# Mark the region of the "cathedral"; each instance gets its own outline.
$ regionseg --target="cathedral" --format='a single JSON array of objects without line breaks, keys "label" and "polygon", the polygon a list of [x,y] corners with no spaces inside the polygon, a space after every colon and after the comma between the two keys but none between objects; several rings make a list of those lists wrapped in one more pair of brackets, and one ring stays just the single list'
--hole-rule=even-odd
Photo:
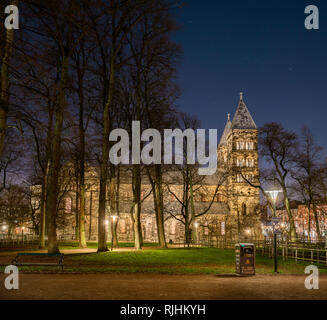
[{"label": "cathedral", "polygon": [[[218,169],[216,174],[212,176],[206,176],[196,182],[194,188],[194,205],[195,219],[192,233],[197,240],[206,241],[216,240],[224,237],[230,239],[250,238],[261,239],[262,235],[260,219],[260,208],[259,189],[250,186],[249,181],[256,182],[259,174],[258,153],[258,129],[245,103],[241,92],[239,103],[233,118],[229,115],[217,149],[218,161]],[[183,221],[181,200],[183,192],[183,182],[179,173],[175,170],[166,170],[163,177],[164,185],[164,204],[166,241],[170,243],[185,243],[185,227]],[[117,231],[118,241],[123,242],[133,241],[133,228],[131,216],[132,201],[133,197],[130,173],[126,169],[126,173],[121,175],[119,187],[119,211],[114,213],[108,208],[107,217],[108,239],[111,239],[110,216],[117,216]],[[85,228],[87,240],[97,240],[98,193],[99,183],[97,169],[87,169],[86,178],[87,189],[86,194],[86,223]],[[158,242],[156,220],[151,185],[145,174],[142,178],[141,207],[141,217],[142,233],[144,242]],[[76,188],[72,187],[65,193],[61,202],[57,233],[59,239],[70,239],[75,234],[76,194]],[[221,171],[228,172],[222,183],[218,176]]]}]

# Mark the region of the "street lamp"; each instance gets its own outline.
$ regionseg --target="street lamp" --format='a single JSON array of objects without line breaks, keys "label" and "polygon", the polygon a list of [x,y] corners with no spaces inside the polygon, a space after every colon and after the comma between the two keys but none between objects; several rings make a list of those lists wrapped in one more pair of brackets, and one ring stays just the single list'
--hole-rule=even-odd
[{"label": "street lamp", "polygon": [[[279,193],[283,191],[277,190],[269,190],[271,191],[266,191],[266,192],[270,197],[272,201],[273,213],[273,218],[276,218],[276,201]],[[274,223],[273,225],[274,245],[274,272],[276,273],[278,272],[278,268],[277,263],[278,263],[277,252],[277,234],[274,227]]]},{"label": "street lamp", "polygon": [[114,225],[116,221],[119,218],[116,216],[111,216],[112,221],[111,226],[111,251],[113,251],[113,247],[114,235]]},{"label": "street lamp", "polygon": [[21,229],[22,231],[22,243],[24,243],[24,231],[25,227],[23,225]]}]

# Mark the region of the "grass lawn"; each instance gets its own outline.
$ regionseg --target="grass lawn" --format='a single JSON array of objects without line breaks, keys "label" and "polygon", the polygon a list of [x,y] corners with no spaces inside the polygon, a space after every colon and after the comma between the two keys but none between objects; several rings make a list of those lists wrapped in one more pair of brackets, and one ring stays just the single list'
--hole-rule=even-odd
[{"label": "grass lawn", "polygon": [[[209,248],[171,249],[150,249],[142,251],[134,251],[97,253],[69,256],[65,255],[65,272],[92,273],[100,272],[113,273],[135,273],[139,272],[146,273],[177,274],[231,274],[235,273],[235,254],[234,250]],[[294,260],[283,261],[280,259],[278,264],[280,273],[285,274],[304,274],[304,268],[311,263],[297,262],[296,264]],[[266,274],[273,273],[273,260],[257,255],[256,260],[256,270],[257,274]],[[21,267],[20,270],[33,271],[45,271],[47,270],[56,271],[56,268],[30,267]],[[321,273],[327,273],[327,269],[320,269]]]}]

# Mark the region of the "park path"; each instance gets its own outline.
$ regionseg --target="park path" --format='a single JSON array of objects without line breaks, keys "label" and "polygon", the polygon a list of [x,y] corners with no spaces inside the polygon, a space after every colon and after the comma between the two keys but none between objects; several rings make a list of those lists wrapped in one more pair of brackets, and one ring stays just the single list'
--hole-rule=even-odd
[{"label": "park path", "polygon": [[307,290],[304,286],[305,276],[271,275],[260,275],[253,277],[219,276],[209,275],[166,275],[144,274],[21,274],[19,283],[20,289],[7,291],[3,286],[5,275],[0,274],[0,299],[4,300],[27,299],[33,300],[37,299],[74,300],[95,300],[99,299],[110,300],[223,300],[263,300],[327,300],[327,276],[320,276],[320,290]]}]

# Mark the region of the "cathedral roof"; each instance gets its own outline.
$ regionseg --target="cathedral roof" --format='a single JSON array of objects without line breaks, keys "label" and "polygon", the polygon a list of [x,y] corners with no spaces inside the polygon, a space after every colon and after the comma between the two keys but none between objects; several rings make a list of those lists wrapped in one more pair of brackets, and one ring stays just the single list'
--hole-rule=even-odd
[{"label": "cathedral roof", "polygon": [[[201,213],[207,210],[211,204],[210,208],[207,213],[208,214],[220,215],[223,214],[230,214],[230,209],[227,203],[223,202],[215,202],[211,203],[211,201],[202,202],[196,201],[194,204],[194,209],[196,213]],[[170,213],[177,212],[181,212],[182,205],[177,201],[168,201],[164,203],[165,212]],[[155,214],[154,202],[150,200],[145,200],[142,204],[142,210],[141,210],[143,214]],[[132,208],[133,202],[129,200],[130,201],[121,201],[119,204],[119,209],[121,213],[130,213]]]},{"label": "cathedral roof", "polygon": [[257,129],[257,127],[243,100],[243,93],[241,93],[240,96],[240,101],[231,125],[233,130],[234,129]]},{"label": "cathedral roof", "polygon": [[232,126],[232,122],[230,120],[230,114],[228,114],[228,119],[224,130],[220,141],[219,144],[219,146],[224,145],[227,143],[227,138]]}]

